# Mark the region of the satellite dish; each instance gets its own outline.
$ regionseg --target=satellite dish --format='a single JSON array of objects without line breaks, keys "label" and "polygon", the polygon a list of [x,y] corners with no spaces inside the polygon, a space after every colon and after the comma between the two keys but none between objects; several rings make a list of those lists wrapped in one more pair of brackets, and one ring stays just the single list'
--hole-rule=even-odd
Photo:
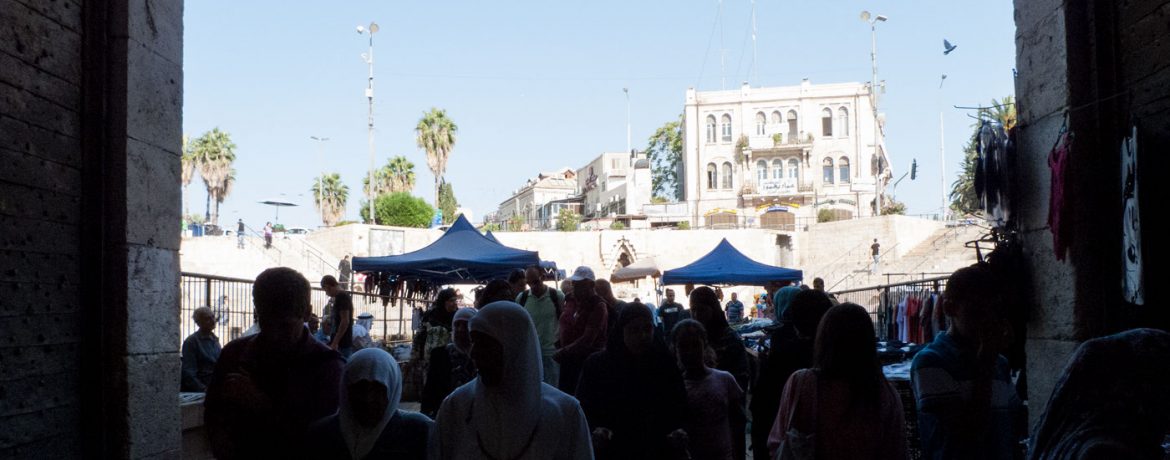
[{"label": "satellite dish", "polygon": [[867,11],[862,11],[860,15],[860,19],[863,21],[868,22],[871,18],[871,14]]}]

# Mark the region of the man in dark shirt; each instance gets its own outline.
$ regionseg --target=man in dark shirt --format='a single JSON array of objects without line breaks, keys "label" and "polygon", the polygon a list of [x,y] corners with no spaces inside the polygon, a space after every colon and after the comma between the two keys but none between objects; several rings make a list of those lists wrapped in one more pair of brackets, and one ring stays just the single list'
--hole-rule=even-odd
[{"label": "man in dark shirt", "polygon": [[216,318],[210,307],[198,307],[193,314],[193,319],[199,329],[186,338],[182,345],[181,361],[182,369],[181,392],[204,392],[210,380],[221,351],[221,347],[218,337],[212,332],[216,325]]},{"label": "man in dark shirt", "polygon": [[237,228],[237,233],[238,249],[244,249],[245,235],[246,228],[244,223],[243,223],[242,219],[238,219]]},{"label": "man in dark shirt", "polygon": [[333,298],[333,307],[330,317],[333,329],[329,347],[339,352],[346,360],[353,353],[352,336],[354,309],[351,296],[343,290],[338,280],[330,275],[325,275],[321,281],[321,286],[329,297]]},{"label": "man in dark shirt", "polygon": [[659,317],[663,326],[663,337],[669,337],[674,327],[679,321],[691,318],[690,312],[684,308],[681,304],[675,301],[675,292],[671,289],[665,289],[665,299],[662,305],[658,310]]},{"label": "man in dark shirt", "polygon": [[349,255],[346,255],[339,263],[339,281],[343,290],[345,289],[349,289],[349,283],[352,273],[352,266]]},{"label": "man in dark shirt", "polygon": [[873,259],[873,273],[877,273],[880,256],[880,245],[875,237],[871,246],[871,250]]},{"label": "man in dark shirt", "polygon": [[310,289],[308,281],[293,269],[280,267],[266,270],[255,279],[252,294],[260,326],[258,334],[234,340],[223,349],[205,398],[205,424],[214,455],[220,459],[265,458],[298,458],[302,456],[309,424],[337,411],[343,360],[338,353],[311,338],[304,324],[310,309]]}]

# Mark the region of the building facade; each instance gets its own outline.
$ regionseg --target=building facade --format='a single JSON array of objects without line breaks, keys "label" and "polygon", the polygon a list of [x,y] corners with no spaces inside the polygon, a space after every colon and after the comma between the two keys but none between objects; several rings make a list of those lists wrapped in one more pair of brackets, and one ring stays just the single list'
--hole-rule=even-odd
[{"label": "building facade", "polygon": [[[512,196],[501,202],[494,216],[485,216],[485,222],[496,222],[503,228],[514,230],[546,230],[555,228],[555,220],[559,207],[547,205],[556,202],[562,202],[577,195],[577,183],[576,174],[571,168],[564,168],[560,171],[540,173],[537,177],[528,180],[523,187],[514,192]],[[557,208],[554,213],[552,208]],[[520,228],[514,228],[518,224]]]},{"label": "building facade", "polygon": [[739,90],[699,92],[688,88],[684,116],[684,157],[682,178],[692,226],[711,227],[758,227],[792,230],[806,222],[814,222],[819,211],[828,210],[836,220],[873,215],[877,184],[884,188],[892,174],[881,131],[873,112],[868,84],[852,83],[813,85],[805,79],[799,86],[754,88],[745,83]]},{"label": "building facade", "polygon": [[645,214],[642,207],[650,203],[652,182],[649,160],[641,153],[608,152],[600,155],[577,171],[577,182],[583,204],[582,217],[586,220],[620,219],[627,220],[640,220]]}]

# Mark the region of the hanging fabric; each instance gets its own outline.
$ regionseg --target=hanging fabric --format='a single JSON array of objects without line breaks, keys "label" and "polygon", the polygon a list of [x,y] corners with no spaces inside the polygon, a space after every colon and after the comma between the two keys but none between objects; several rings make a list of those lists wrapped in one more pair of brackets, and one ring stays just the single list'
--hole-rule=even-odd
[{"label": "hanging fabric", "polygon": [[1009,134],[1000,123],[983,121],[980,126],[977,145],[977,158],[975,176],[975,188],[981,207],[987,214],[989,223],[996,228],[1005,228],[1011,216],[1010,197],[1011,178],[1010,161],[1014,151],[1014,144]]},{"label": "hanging fabric", "polygon": [[1068,248],[1073,239],[1074,226],[1069,224],[1063,217],[1067,211],[1065,204],[1066,180],[1068,157],[1071,150],[1073,136],[1064,125],[1061,129],[1056,145],[1052,149],[1048,158],[1051,176],[1050,185],[1050,197],[1048,218],[1047,222],[1053,238],[1053,246],[1056,259],[1060,261],[1065,261]]},{"label": "hanging fabric", "polygon": [[1139,184],[1137,150],[1137,129],[1135,125],[1131,135],[1123,140],[1121,146],[1122,167],[1123,243],[1123,259],[1122,284],[1124,297],[1126,301],[1136,305],[1144,305],[1143,265],[1142,254],[1139,199]]}]

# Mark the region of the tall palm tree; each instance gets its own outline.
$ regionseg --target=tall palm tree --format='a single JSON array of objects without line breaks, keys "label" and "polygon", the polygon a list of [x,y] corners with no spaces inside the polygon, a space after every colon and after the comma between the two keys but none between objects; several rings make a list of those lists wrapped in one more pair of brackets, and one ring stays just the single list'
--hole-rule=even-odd
[{"label": "tall palm tree", "polygon": [[188,215],[189,211],[187,204],[187,189],[193,178],[197,165],[189,141],[189,136],[185,134],[182,136],[181,157],[181,162],[182,166],[181,173],[181,180],[183,200],[183,212],[184,218]]},{"label": "tall palm tree", "polygon": [[433,108],[423,114],[416,127],[416,139],[418,147],[422,148],[426,151],[428,168],[434,173],[435,206],[438,207],[439,189],[447,164],[450,155],[456,142],[456,137],[458,129],[454,122],[449,118],[444,109]]},{"label": "tall palm tree", "polygon": [[[414,170],[414,164],[401,155],[388,159],[387,164],[374,171],[375,186],[373,196],[392,193],[412,191],[416,181]],[[369,183],[369,177],[364,177],[363,182],[363,192],[365,196],[370,196]]]},{"label": "tall palm tree", "polygon": [[[228,191],[225,182],[230,174],[234,174],[232,167],[235,157],[235,150],[236,146],[232,141],[228,132],[220,131],[217,127],[212,130],[203,134],[192,143],[192,155],[208,192],[207,199],[206,219],[216,225],[218,217],[218,205],[226,195]],[[214,197],[217,201],[216,214],[211,214],[211,202]]]},{"label": "tall palm tree", "polygon": [[330,174],[323,174],[319,180],[314,182],[311,188],[314,198],[314,202],[321,216],[324,225],[329,226],[337,225],[345,213],[348,196],[348,186],[341,182],[339,172]]},{"label": "tall palm tree", "polygon": [[217,219],[219,215],[218,211],[220,205],[233,190],[233,186],[236,180],[236,170],[230,167],[224,176],[220,186],[211,191],[215,203],[213,216]]}]

